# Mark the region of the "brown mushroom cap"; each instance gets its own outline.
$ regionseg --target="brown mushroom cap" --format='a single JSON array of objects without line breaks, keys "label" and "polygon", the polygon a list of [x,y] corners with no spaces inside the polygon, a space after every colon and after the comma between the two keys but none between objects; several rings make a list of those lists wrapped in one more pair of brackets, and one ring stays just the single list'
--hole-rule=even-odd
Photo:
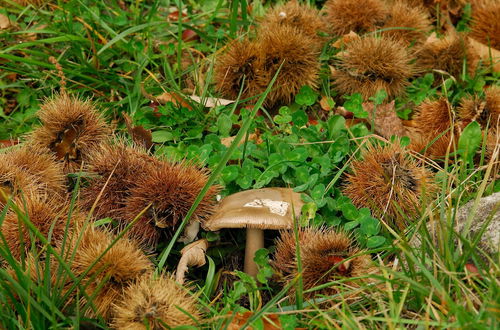
[{"label": "brown mushroom cap", "polygon": [[293,224],[294,215],[299,217],[303,203],[300,198],[300,194],[295,192],[289,188],[263,188],[239,192],[224,198],[219,205],[216,212],[210,219],[203,223],[203,227],[208,230],[213,231],[219,230],[223,228],[247,228],[270,229],[290,229]]}]

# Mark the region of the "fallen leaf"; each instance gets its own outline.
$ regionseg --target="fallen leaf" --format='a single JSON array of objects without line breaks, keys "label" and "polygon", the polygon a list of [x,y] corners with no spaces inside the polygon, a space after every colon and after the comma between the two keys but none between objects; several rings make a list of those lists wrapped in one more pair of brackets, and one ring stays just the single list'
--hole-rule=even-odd
[{"label": "fallen leaf", "polygon": [[365,123],[366,121],[365,119],[361,119],[355,118],[357,119],[346,119],[346,127],[351,127],[357,124],[361,123]]},{"label": "fallen leaf", "polygon": [[4,148],[13,146],[19,144],[19,142],[18,140],[14,140],[8,139],[6,140],[0,140],[0,148]]},{"label": "fallen leaf", "polygon": [[134,142],[148,150],[153,146],[152,138],[152,134],[151,130],[147,130],[142,126],[133,126],[132,119],[126,113],[122,113],[127,127],[127,131],[132,138]]},{"label": "fallen leaf", "polygon": [[17,73],[10,73],[6,75],[6,78],[10,80],[11,81],[15,82],[17,79]]},{"label": "fallen leaf", "polygon": [[338,108],[337,106],[335,113],[342,116],[347,119],[352,119],[354,117],[354,113],[347,110],[344,107],[340,106]]},{"label": "fallen leaf", "polygon": [[194,95],[191,95],[190,98],[191,99],[196,102],[203,105],[204,107],[211,108],[222,105],[223,106],[231,104],[235,102],[236,101],[224,99],[219,98],[209,97],[202,98],[198,96]]},{"label": "fallen leaf", "polygon": [[181,37],[184,42],[192,41],[195,40],[199,39],[199,37],[197,33],[193,30],[191,29],[187,29],[182,32],[182,36]]},{"label": "fallen leaf", "polygon": [[471,263],[467,263],[466,265],[465,263],[465,269],[470,273],[473,275],[478,275],[480,274],[478,269],[475,265]]},{"label": "fallen leaf", "polygon": [[363,103],[363,108],[367,111],[369,115],[367,120],[369,124],[374,124],[374,129],[375,133],[385,138],[389,138],[394,135],[397,136],[401,136],[405,135],[405,129],[402,121],[397,115],[395,108],[395,104],[394,100],[389,103],[379,105],[375,108],[372,102],[367,102]]},{"label": "fallen leaf", "polygon": [[432,32],[428,37],[425,42],[427,45],[427,43],[431,43],[438,42],[440,40],[437,36],[436,32]]},{"label": "fallen leaf", "polygon": [[11,25],[10,21],[8,17],[2,14],[0,14],[0,29],[6,29],[10,27]]},{"label": "fallen leaf", "polygon": [[[263,141],[260,137],[260,132],[257,131],[248,135],[248,140],[251,141],[255,142],[255,144],[259,144],[263,143]],[[229,136],[231,137],[222,138],[221,140],[221,144],[227,146],[225,147],[229,147],[232,143],[234,140],[236,136]],[[244,144],[245,140],[246,139],[242,139],[238,144],[238,146]]]},{"label": "fallen leaf", "polygon": [[[168,20],[173,21],[178,21],[179,17],[179,11],[177,10],[173,10],[168,16]],[[187,17],[187,14],[183,12],[182,11],[181,15],[183,19],[182,20],[182,21],[186,21],[185,17]]]},{"label": "fallen leaf", "polygon": [[318,123],[317,119],[310,116],[308,116],[308,124],[311,125],[317,125]]},{"label": "fallen leaf", "polygon": [[337,48],[341,48],[351,42],[360,38],[358,34],[357,35],[354,31],[350,31],[349,33],[344,35],[335,41],[332,45],[333,47]]},{"label": "fallen leaf", "polygon": [[158,103],[162,104],[166,104],[167,102],[171,102],[180,107],[184,107],[190,110],[192,110],[192,106],[188,103],[186,102],[182,96],[175,92],[166,92],[155,98]]},{"label": "fallen leaf", "polygon": [[334,108],[335,102],[332,97],[324,96],[321,97],[320,103],[321,109],[325,111],[330,111]]},{"label": "fallen leaf", "polygon": [[[227,316],[232,319],[231,323],[227,327],[226,329],[231,330],[238,330],[242,328],[248,320],[254,313],[250,311],[242,313],[237,313],[234,315],[230,311]],[[278,330],[282,329],[281,322],[280,324],[279,316],[275,314],[264,314],[264,317],[262,318],[263,324],[263,328],[261,329],[268,330]],[[245,329],[253,330],[253,327],[249,327]]]},{"label": "fallen leaf", "polygon": [[469,37],[469,43],[474,52],[478,55],[485,64],[492,66],[494,72],[500,72],[500,51],[494,48],[488,46],[479,42],[473,38]]}]

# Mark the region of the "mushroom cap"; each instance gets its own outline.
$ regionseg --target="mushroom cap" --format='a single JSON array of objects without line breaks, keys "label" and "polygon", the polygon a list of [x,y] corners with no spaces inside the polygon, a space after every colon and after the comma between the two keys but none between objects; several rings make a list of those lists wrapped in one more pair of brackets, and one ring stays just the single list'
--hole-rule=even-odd
[{"label": "mushroom cap", "polygon": [[288,229],[292,228],[293,222],[293,215],[299,217],[303,203],[301,200],[300,195],[289,188],[263,188],[239,192],[226,197],[221,201],[215,213],[210,219],[203,223],[204,228],[211,231],[215,231],[224,228],[246,228],[269,229]]}]

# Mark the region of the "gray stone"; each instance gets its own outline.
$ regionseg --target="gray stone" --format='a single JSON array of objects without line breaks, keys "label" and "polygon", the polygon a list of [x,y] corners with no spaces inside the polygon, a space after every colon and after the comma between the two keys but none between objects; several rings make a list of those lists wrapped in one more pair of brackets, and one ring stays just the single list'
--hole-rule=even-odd
[{"label": "gray stone", "polygon": [[468,234],[465,231],[469,226],[468,237],[474,237],[475,234],[481,231],[487,221],[490,221],[485,230],[479,242],[479,247],[481,248],[491,255],[495,255],[499,252],[500,242],[500,191],[489,196],[481,198],[478,203],[477,209],[473,215],[471,223],[467,226],[467,218],[473,211],[475,200],[470,201],[462,207],[458,209],[456,217],[456,230],[463,235]]},{"label": "gray stone", "polygon": [[[478,243],[479,248],[495,259],[499,252],[500,244],[500,191],[489,196],[481,198],[478,202],[477,208],[473,211],[475,200],[470,201],[458,209],[456,214],[454,230],[462,236],[471,239],[484,228],[486,222],[489,222],[484,231],[481,238]],[[442,229],[447,225],[441,221],[435,221],[427,223],[427,228],[433,241],[437,243],[440,238]],[[410,240],[410,246],[418,250],[421,246],[421,238],[418,233]],[[469,224],[467,224],[467,219],[471,214],[471,219]]]}]

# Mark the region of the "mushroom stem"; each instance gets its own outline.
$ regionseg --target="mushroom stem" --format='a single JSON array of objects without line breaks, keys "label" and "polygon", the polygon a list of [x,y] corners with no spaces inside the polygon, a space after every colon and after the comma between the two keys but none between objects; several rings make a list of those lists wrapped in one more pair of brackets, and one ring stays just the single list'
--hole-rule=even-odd
[{"label": "mushroom stem", "polygon": [[208,247],[208,241],[205,239],[201,239],[190,244],[184,247],[181,251],[182,256],[178,264],[176,274],[176,281],[180,284],[184,284],[185,274],[188,270],[188,267],[193,266],[200,267],[206,264],[206,259],[205,261],[206,254],[206,250]]},{"label": "mushroom stem", "polygon": [[187,258],[183,256],[181,258],[177,267],[176,274],[176,281],[180,284],[182,285],[184,282],[185,274],[188,270],[188,263]]},{"label": "mushroom stem", "polygon": [[252,228],[247,228],[246,235],[246,246],[245,253],[244,272],[254,277],[255,278],[258,272],[258,268],[256,263],[254,261],[254,257],[257,250],[264,247],[264,237],[262,229]]},{"label": "mushroom stem", "polygon": [[195,220],[191,220],[186,227],[183,234],[178,240],[178,242],[181,242],[187,244],[193,242],[196,237],[198,234],[200,226],[199,222]]}]

